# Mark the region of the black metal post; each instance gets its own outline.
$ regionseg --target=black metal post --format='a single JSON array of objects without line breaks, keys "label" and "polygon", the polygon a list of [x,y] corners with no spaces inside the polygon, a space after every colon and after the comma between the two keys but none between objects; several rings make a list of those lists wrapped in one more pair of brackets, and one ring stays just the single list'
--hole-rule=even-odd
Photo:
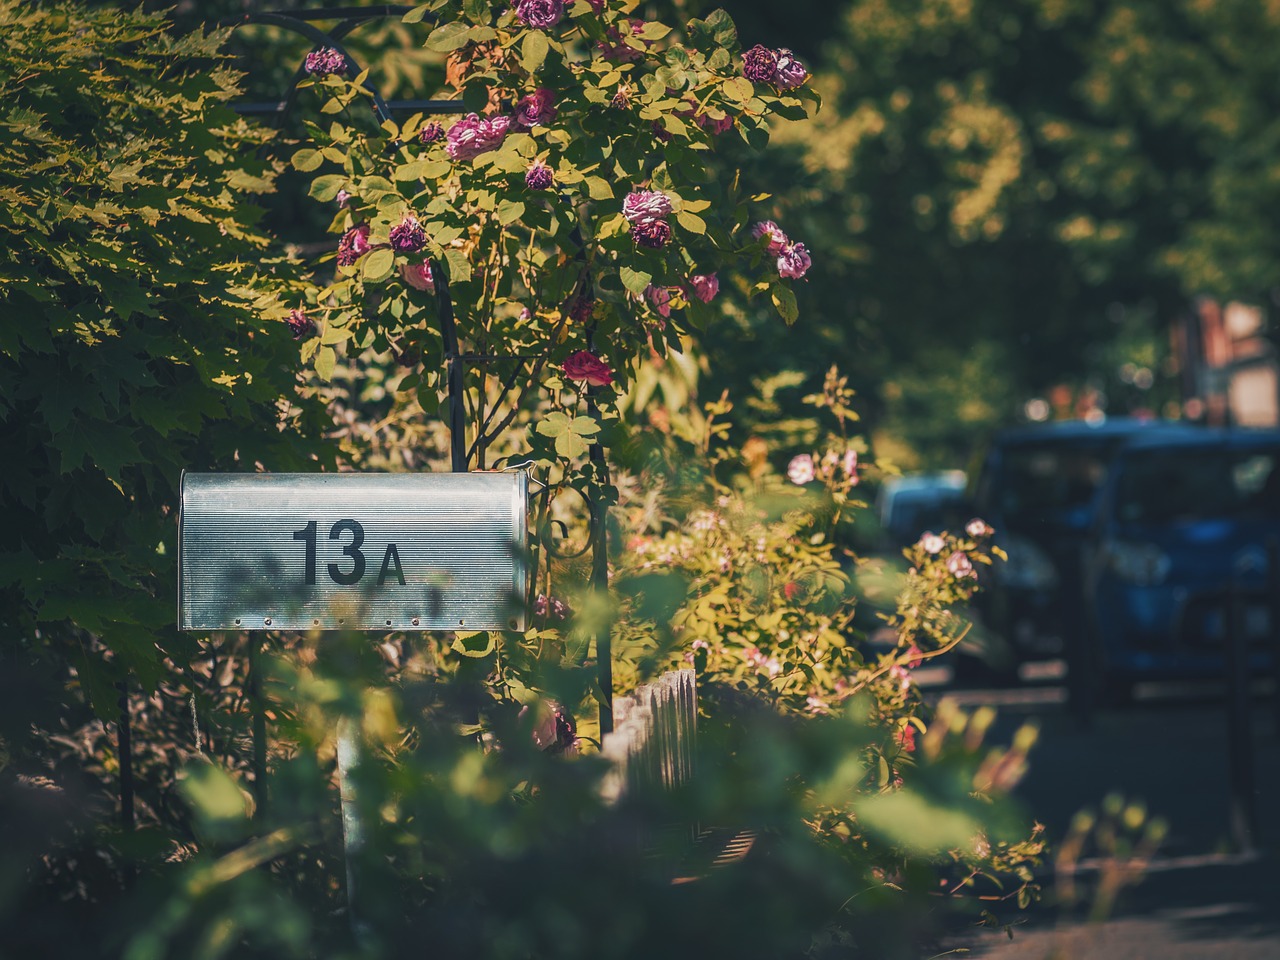
[{"label": "black metal post", "polygon": [[262,689],[260,649],[260,641],[255,635],[249,634],[249,649],[248,690],[252,721],[253,761],[255,810],[254,816],[259,822],[265,818],[268,803],[267,768],[267,741],[265,711]]},{"label": "black metal post", "polygon": [[[612,702],[613,684],[611,645],[612,614],[607,614],[597,631],[596,644],[598,682],[604,698],[600,705],[599,723],[601,735],[612,732],[614,727]],[[590,528],[592,547],[592,589],[599,599],[607,599],[608,583],[607,504],[599,500],[591,505]],[[589,457],[598,472],[597,478],[601,483],[607,480],[608,470],[600,443],[592,443],[589,449]],[[588,399],[590,414],[595,415],[595,403]]]},{"label": "black metal post", "polygon": [[1229,814],[1231,834],[1240,853],[1253,853],[1256,833],[1256,813],[1254,799],[1255,782],[1248,668],[1249,662],[1248,639],[1245,628],[1243,604],[1239,585],[1233,580],[1227,593],[1225,625],[1226,629],[1227,728],[1230,801]]},{"label": "black metal post", "polygon": [[436,294],[443,341],[448,402],[448,419],[450,434],[451,468],[452,472],[467,472],[467,463],[465,428],[464,385],[465,366],[460,351],[454,314],[444,267],[439,262],[432,260],[430,267]]},{"label": "black metal post", "polygon": [[135,826],[135,790],[132,759],[132,741],[128,697],[128,681],[127,677],[117,683],[119,715],[117,725],[117,747],[119,767],[121,811],[121,824],[126,831],[132,831]]},{"label": "black metal post", "polygon": [[1273,734],[1280,739],[1280,540],[1273,536],[1268,538],[1266,546],[1267,560],[1267,578],[1269,609],[1269,643],[1271,659],[1271,670],[1273,683],[1272,700]]}]

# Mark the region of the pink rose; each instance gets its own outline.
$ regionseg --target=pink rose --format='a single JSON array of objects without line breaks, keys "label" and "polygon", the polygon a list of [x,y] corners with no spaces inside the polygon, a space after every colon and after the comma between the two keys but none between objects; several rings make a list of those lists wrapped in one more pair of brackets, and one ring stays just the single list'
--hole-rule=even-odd
[{"label": "pink rose", "polygon": [[657,312],[664,317],[670,317],[670,290],[666,287],[660,287],[650,284],[645,291],[645,297]]},{"label": "pink rose", "polygon": [[410,287],[423,292],[435,292],[434,280],[430,267],[427,263],[403,263],[400,268],[400,272],[403,279]]},{"label": "pink rose", "polygon": [[797,242],[786,247],[777,259],[777,266],[780,276],[784,278],[795,279],[803,278],[812,265],[812,261],[807,249],[803,243]]},{"label": "pink rose", "polygon": [[767,253],[776,256],[783,252],[790,242],[786,234],[772,221],[763,221],[755,224],[751,229],[752,238],[758,239],[764,236],[768,237]]},{"label": "pink rose", "polygon": [[600,386],[610,386],[613,382],[613,374],[608,365],[588,351],[579,351],[567,357],[562,368],[565,374],[569,379],[586,381],[589,385]]},{"label": "pink rose", "polygon": [[695,275],[691,277],[689,282],[690,290],[695,297],[705,303],[709,303],[719,292],[719,282],[716,273],[705,275]]},{"label": "pink rose", "polygon": [[648,223],[665,218],[673,211],[672,201],[661,191],[641,189],[630,192],[624,200],[622,210],[624,216],[632,225]]},{"label": "pink rose", "polygon": [[503,116],[482,119],[474,112],[451,126],[446,135],[447,142],[446,151],[453,160],[465,160],[472,159],[501,145],[511,126],[511,119]]}]

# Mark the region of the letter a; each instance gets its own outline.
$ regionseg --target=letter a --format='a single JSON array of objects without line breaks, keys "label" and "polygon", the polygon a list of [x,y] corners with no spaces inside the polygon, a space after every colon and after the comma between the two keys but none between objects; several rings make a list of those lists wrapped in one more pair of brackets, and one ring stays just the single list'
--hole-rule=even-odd
[{"label": "letter a", "polygon": [[383,560],[377,582],[379,586],[384,584],[391,569],[391,565],[394,564],[394,573],[400,585],[405,585],[406,582],[396,544],[388,544]]}]

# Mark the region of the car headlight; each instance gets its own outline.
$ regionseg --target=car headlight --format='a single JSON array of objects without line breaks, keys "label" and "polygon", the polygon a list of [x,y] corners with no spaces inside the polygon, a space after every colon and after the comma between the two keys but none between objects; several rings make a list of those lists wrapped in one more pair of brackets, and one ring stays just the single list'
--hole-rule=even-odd
[{"label": "car headlight", "polygon": [[1106,548],[1107,564],[1111,571],[1122,580],[1135,585],[1153,585],[1161,583],[1169,573],[1171,565],[1170,558],[1156,545],[1147,543],[1120,541],[1112,541]]},{"label": "car headlight", "polygon": [[1002,586],[1039,591],[1052,589],[1057,585],[1058,575],[1055,566],[1043,549],[1030,540],[1019,537],[1011,537],[1003,544],[1008,560],[995,564],[995,576]]}]

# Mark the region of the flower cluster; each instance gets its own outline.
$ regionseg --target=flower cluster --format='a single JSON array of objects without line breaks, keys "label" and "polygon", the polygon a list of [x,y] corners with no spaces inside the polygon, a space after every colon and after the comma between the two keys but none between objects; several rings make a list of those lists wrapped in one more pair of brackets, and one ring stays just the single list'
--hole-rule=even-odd
[{"label": "flower cluster", "polygon": [[787,478],[793,483],[803,486],[820,477],[825,480],[833,480],[855,486],[859,483],[857,452],[851,448],[838,455],[835,451],[828,450],[818,461],[809,453],[795,455],[787,466]]},{"label": "flower cluster", "polygon": [[623,202],[623,215],[631,225],[631,235],[637,244],[654,248],[663,248],[671,239],[671,229],[665,218],[672,213],[673,207],[670,198],[662,191],[641,189],[630,192]]},{"label": "flower cluster", "polygon": [[322,78],[330,75],[341,74],[345,71],[346,63],[345,57],[339,50],[329,47],[322,47],[309,52],[304,61],[304,70],[309,75]]},{"label": "flower cluster", "polygon": [[445,137],[445,133],[441,124],[435,121],[431,121],[423,126],[420,130],[418,136],[420,144],[427,145],[437,142]]},{"label": "flower cluster", "polygon": [[456,160],[467,160],[472,159],[501,145],[510,129],[512,123],[511,118],[504,116],[481,118],[476,114],[472,113],[451,126],[447,133],[447,152],[450,158]]},{"label": "flower cluster", "polygon": [[758,44],[743,53],[743,74],[752,81],[772,84],[782,90],[789,90],[801,86],[808,78],[809,72],[791,50],[784,48],[773,50]]},{"label": "flower cluster", "polygon": [[773,221],[761,221],[753,225],[751,232],[754,239],[767,238],[766,252],[776,257],[776,267],[781,277],[791,279],[799,279],[804,277],[812,265],[812,260],[806,246],[800,242],[792,242],[783,230]]},{"label": "flower cluster", "polygon": [[562,368],[564,373],[569,379],[582,380],[592,386],[610,386],[613,381],[613,374],[609,366],[589,351],[579,351],[567,357]]}]

